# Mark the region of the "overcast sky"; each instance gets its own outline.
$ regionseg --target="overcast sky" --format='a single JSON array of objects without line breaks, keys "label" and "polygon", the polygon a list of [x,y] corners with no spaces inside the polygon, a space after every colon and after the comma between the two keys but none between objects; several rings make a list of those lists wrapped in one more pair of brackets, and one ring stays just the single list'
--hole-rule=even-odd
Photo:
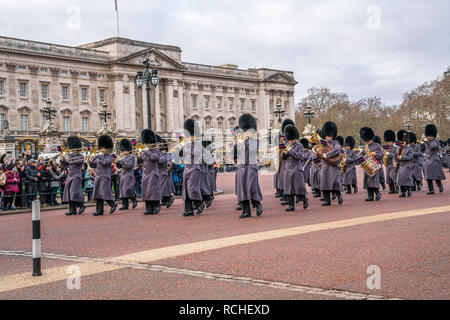
[{"label": "overcast sky", "polygon": [[[438,78],[450,65],[450,0],[398,0],[394,1],[336,0],[323,1],[277,0],[171,0],[157,1],[117,0],[120,20],[120,36],[132,39],[180,46],[183,51],[183,61],[204,64],[217,65],[227,63],[237,64],[241,68],[263,67],[293,71],[299,83],[296,87],[296,102],[306,95],[307,88],[325,86],[335,91],[347,93],[352,100],[373,96],[381,97],[386,104],[399,104],[404,93],[424,82]],[[0,35],[74,46],[111,37],[117,35],[114,0],[0,0]]]}]

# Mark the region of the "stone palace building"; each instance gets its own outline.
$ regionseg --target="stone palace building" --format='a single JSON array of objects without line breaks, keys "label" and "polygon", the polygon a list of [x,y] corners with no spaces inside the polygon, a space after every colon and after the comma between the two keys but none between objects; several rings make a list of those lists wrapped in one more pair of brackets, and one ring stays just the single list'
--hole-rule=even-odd
[{"label": "stone palace building", "polygon": [[296,83],[293,72],[262,68],[242,70],[235,65],[210,66],[182,61],[182,50],[178,47],[114,37],[104,40],[75,47],[4,37],[0,37],[0,128],[10,141],[16,141],[16,147],[23,150],[26,146],[17,147],[17,141],[35,141],[32,149],[39,148],[39,135],[46,121],[40,112],[49,97],[57,111],[55,122],[63,139],[72,134],[78,135],[90,144],[95,141],[96,133],[101,125],[99,114],[105,102],[112,115],[109,123],[119,137],[138,137],[142,129],[147,127],[147,105],[145,85],[140,89],[136,84],[136,73],[144,70],[143,61],[148,57],[152,68],[158,68],[160,84],[151,88],[151,106],[152,128],[163,137],[183,128],[184,119],[191,118],[200,121],[203,130],[213,127],[216,132],[225,132],[237,125],[240,114],[251,113],[257,118],[259,129],[279,128],[278,118],[274,113],[277,104],[281,104],[288,117],[294,119],[294,87]]}]

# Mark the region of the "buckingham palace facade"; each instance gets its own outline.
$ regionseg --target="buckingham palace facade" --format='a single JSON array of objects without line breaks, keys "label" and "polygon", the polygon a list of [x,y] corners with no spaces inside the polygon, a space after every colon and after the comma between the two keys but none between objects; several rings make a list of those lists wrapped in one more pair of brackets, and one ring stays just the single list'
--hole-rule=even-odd
[{"label": "buckingham palace facade", "polygon": [[276,104],[281,104],[287,117],[294,118],[294,87],[296,83],[293,72],[263,68],[243,70],[234,65],[210,66],[182,61],[182,51],[179,47],[132,40],[116,37],[75,47],[4,37],[0,37],[0,130],[8,124],[9,135],[16,138],[27,137],[38,137],[46,120],[39,111],[46,103],[50,98],[58,113],[54,121],[63,138],[74,134],[93,140],[100,125],[99,113],[105,103],[112,115],[109,123],[119,137],[137,137],[143,128],[148,128],[147,105],[145,85],[140,89],[136,84],[137,71],[143,71],[143,61],[148,58],[152,68],[158,68],[160,83],[152,89],[150,94],[152,129],[163,136],[183,128],[184,119],[193,118],[200,122],[203,130],[214,128],[219,132],[237,126],[239,117],[243,113],[252,113],[261,129],[275,128],[279,126],[278,119],[274,114]]}]

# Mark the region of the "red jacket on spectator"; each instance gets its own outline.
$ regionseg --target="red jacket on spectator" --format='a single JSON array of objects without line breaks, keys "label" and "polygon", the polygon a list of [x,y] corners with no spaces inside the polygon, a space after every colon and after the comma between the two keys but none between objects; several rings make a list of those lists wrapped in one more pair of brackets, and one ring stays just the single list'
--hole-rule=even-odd
[{"label": "red jacket on spectator", "polygon": [[[14,172],[9,170],[5,172],[6,176],[6,185],[4,186],[4,190],[6,195],[11,195],[19,192],[19,187],[20,177],[18,172]],[[15,178],[18,181],[14,181]]]}]

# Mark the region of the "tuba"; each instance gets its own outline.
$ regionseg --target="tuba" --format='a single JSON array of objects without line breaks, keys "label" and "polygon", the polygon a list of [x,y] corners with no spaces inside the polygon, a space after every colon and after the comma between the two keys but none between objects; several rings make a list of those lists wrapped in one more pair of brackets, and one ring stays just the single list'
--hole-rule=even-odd
[{"label": "tuba", "polygon": [[340,151],[339,154],[334,157],[327,159],[324,158],[324,155],[334,149],[331,145],[322,145],[321,140],[323,140],[318,134],[316,131],[311,138],[309,142],[311,143],[309,144],[317,144],[312,148],[312,152],[319,158],[323,160],[330,165],[337,167],[338,167],[341,162],[342,158],[342,155]]},{"label": "tuba", "polygon": [[345,174],[346,170],[346,166],[347,152],[345,152],[343,158],[342,156],[342,161],[340,163],[340,169],[343,174]]}]

